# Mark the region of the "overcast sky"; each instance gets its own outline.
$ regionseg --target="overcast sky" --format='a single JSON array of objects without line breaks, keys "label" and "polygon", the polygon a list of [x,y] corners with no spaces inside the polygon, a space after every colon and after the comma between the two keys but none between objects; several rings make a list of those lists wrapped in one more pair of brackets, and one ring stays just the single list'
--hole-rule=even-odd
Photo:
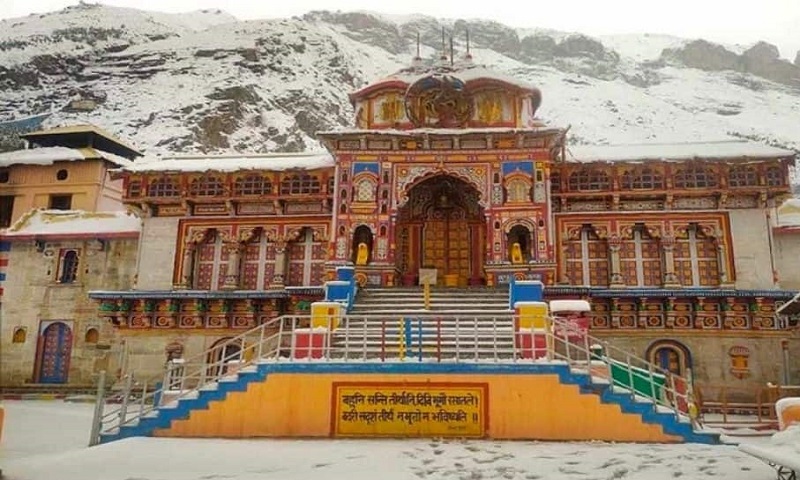
[{"label": "overcast sky", "polygon": [[[691,38],[701,38],[724,43],[750,44],[762,39],[777,45],[783,57],[793,59],[800,48],[800,0],[759,0],[746,2],[742,0],[573,0],[504,1],[403,0],[378,2],[373,0],[103,0],[99,3],[176,13],[207,8],[220,8],[241,19],[270,18],[300,15],[311,10],[367,10],[395,14],[421,13],[441,18],[479,18],[496,20],[514,27],[538,27],[579,32],[594,35],[621,33],[662,33]],[[78,0],[0,0],[0,19],[56,10],[78,2]]]}]

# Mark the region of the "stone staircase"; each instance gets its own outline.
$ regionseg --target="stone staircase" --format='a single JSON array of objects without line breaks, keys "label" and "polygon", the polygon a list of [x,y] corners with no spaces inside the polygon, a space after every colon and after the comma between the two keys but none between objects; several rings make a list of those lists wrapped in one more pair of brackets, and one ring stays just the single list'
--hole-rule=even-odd
[{"label": "stone staircase", "polygon": [[507,289],[477,288],[458,289],[454,288],[432,288],[430,308],[425,309],[423,288],[390,288],[361,291],[343,326],[334,333],[332,341],[332,356],[349,352],[362,352],[365,358],[385,358],[411,357],[423,360],[445,360],[464,357],[464,352],[469,352],[475,359],[488,358],[509,358],[513,355],[514,339],[514,325]]}]

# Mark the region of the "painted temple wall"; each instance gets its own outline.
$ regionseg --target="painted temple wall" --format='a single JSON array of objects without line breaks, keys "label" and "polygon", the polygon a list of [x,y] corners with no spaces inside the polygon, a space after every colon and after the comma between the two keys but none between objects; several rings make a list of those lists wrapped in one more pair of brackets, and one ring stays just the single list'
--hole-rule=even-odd
[{"label": "painted temple wall", "polygon": [[770,225],[764,209],[744,209],[742,210],[730,210],[729,214],[733,244],[733,253],[736,272],[736,278],[735,287],[741,289],[771,289],[775,287],[773,280],[771,249],[769,235]]},{"label": "painted temple wall", "polygon": [[[94,375],[101,370],[114,371],[117,367],[118,352],[114,338],[116,333],[112,326],[98,317],[96,303],[88,298],[87,292],[91,290],[125,290],[131,288],[135,272],[136,239],[109,240],[104,250],[100,250],[98,241],[90,240],[48,242],[43,252],[38,252],[34,241],[14,241],[9,253],[0,317],[0,346],[3,367],[0,371],[0,386],[14,386],[37,382],[34,373],[40,330],[54,321],[61,321],[70,327],[72,340],[67,383],[75,385],[90,385],[94,380]],[[66,248],[80,248],[81,252],[76,282],[68,284],[56,283],[59,251]],[[86,333],[91,328],[97,328],[99,335],[96,343],[87,342]],[[25,340],[19,343],[14,343],[14,332],[20,328],[25,329]]]},{"label": "painted temple wall", "polygon": [[796,233],[781,233],[774,235],[775,259],[775,263],[781,288],[791,290],[800,290],[800,255],[800,234]]},{"label": "painted temple wall", "polygon": [[173,271],[175,259],[176,240],[178,232],[179,217],[144,217],[138,259],[138,272],[136,288],[140,290],[171,290],[173,285]]},{"label": "painted temple wall", "polygon": [[[719,386],[726,385],[730,391],[740,395],[754,395],[757,390],[766,387],[767,382],[782,384],[783,372],[781,353],[781,336],[758,336],[746,333],[740,334],[704,333],[688,332],[682,335],[658,335],[602,334],[598,335],[616,347],[646,359],[648,348],[656,342],[667,340],[684,345],[690,353],[693,377],[695,385],[707,399],[718,394]],[[743,378],[737,378],[731,371],[732,359],[728,351],[735,346],[745,346],[750,352],[748,359],[749,374]],[[789,345],[790,353],[790,379],[793,385],[800,383],[800,362],[791,359],[797,359],[800,352],[800,339],[792,339]]]}]

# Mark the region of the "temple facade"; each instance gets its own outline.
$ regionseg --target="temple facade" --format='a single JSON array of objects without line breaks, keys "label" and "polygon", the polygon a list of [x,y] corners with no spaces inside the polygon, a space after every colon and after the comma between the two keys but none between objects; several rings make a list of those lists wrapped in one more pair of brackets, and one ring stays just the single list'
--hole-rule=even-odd
[{"label": "temple facade", "polygon": [[789,167],[794,165],[795,152],[741,141],[661,145],[569,146],[567,128],[546,125],[536,115],[543,96],[536,87],[489,71],[466,58],[425,66],[420,62],[351,94],[355,115],[353,127],[317,134],[328,151],[319,153],[189,157],[179,156],[136,162],[115,171],[113,178],[123,181],[123,202],[143,220],[134,287],[126,290],[106,288],[89,293],[98,302],[97,316],[115,328],[126,368],[157,376],[168,356],[193,355],[278,315],[307,313],[311,302],[323,298],[323,285],[340,265],[355,265],[357,283],[367,288],[417,287],[424,278],[446,288],[502,288],[514,279],[543,281],[547,298],[589,299],[592,305],[591,332],[677,373],[691,373],[698,384],[755,388],[768,382],[800,381],[798,366],[778,361],[782,348],[800,353],[794,318],[775,314],[778,306],[794,297],[800,282],[800,271],[791,256],[799,244],[790,224],[779,224],[778,209],[790,195]]}]

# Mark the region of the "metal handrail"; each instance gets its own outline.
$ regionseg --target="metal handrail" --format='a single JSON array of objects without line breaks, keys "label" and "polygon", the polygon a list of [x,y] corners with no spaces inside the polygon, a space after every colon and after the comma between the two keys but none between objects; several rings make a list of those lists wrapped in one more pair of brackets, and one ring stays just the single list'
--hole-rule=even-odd
[{"label": "metal handrail", "polygon": [[[132,374],[125,375],[120,408],[100,414],[98,434],[109,434],[126,425],[131,425],[160,408],[167,408],[205,388],[236,374],[228,369],[232,360],[238,363],[237,371],[259,362],[363,361],[404,362],[408,361],[521,363],[526,361],[566,363],[571,369],[587,373],[591,382],[619,387],[633,396],[667,409],[679,419],[685,418],[686,407],[693,399],[689,381],[603,340],[591,336],[559,318],[548,318],[545,329],[520,331],[516,327],[518,318],[513,315],[473,315],[444,317],[434,312],[420,312],[412,317],[377,315],[348,315],[323,319],[304,316],[284,316],[275,318],[188,358],[169,362],[161,386],[148,392],[146,388],[163,379],[159,377],[136,383]],[[529,334],[533,337],[542,334],[546,341],[545,355],[527,355],[519,340]],[[301,333],[307,334],[307,341],[301,347],[296,340]],[[621,369],[627,377],[624,381],[613,375]],[[239,348],[226,355],[226,348],[232,344]],[[650,386],[646,389],[636,388],[641,383]],[[663,386],[656,388],[656,379],[663,382]],[[322,321],[323,327],[311,328],[312,324],[318,325]],[[286,339],[292,339],[289,346],[284,345]],[[686,385],[685,391],[678,390],[680,385]],[[602,348],[601,356],[594,347]]]}]

